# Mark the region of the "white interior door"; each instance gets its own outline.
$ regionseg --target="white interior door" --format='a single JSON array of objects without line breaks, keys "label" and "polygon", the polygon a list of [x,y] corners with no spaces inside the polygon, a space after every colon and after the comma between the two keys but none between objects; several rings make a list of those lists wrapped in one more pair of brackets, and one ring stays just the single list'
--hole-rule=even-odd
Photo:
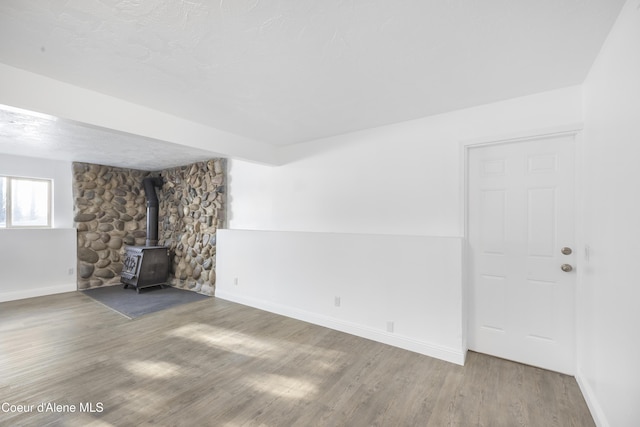
[{"label": "white interior door", "polygon": [[[481,146],[469,149],[468,166],[468,218],[470,301],[469,332],[469,349],[526,364],[574,375],[574,296],[575,290],[574,210],[574,151],[575,137],[571,135]],[[562,270],[563,264],[572,266],[574,270],[567,272]],[[564,254],[561,248],[571,248],[572,254]]]}]

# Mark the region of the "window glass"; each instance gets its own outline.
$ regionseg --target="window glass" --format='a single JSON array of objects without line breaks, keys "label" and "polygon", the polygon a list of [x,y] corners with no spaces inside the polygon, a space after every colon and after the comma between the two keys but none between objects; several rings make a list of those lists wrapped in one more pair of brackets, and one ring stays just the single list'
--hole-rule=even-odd
[{"label": "window glass", "polygon": [[52,181],[46,179],[24,178],[20,178],[8,176],[0,176],[0,228],[25,227],[51,227],[51,203]]},{"label": "window glass", "polygon": [[5,215],[5,222],[8,227],[50,227],[50,190],[51,186],[50,181],[46,180],[25,179],[9,177],[5,177],[7,184],[4,189],[10,191],[6,192],[7,206],[6,210],[9,215]]}]

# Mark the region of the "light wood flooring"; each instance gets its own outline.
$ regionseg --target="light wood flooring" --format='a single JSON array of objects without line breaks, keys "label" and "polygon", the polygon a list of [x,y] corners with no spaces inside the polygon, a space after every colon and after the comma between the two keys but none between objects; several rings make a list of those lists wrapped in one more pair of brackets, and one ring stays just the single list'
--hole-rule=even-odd
[{"label": "light wood flooring", "polygon": [[[537,426],[586,427],[594,424],[574,378],[471,352],[464,367],[310,324],[214,298],[129,320],[78,292],[0,303],[0,406],[0,426],[350,426]],[[64,405],[59,412],[38,412],[39,403]],[[6,405],[33,406],[33,413],[16,412],[19,408]]]}]

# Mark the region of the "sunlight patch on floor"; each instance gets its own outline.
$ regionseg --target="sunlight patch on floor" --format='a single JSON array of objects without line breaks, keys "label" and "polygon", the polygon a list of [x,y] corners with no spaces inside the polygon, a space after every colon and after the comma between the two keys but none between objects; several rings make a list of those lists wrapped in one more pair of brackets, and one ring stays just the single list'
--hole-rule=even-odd
[{"label": "sunlight patch on floor", "polygon": [[134,374],[150,378],[163,379],[176,377],[181,375],[181,367],[178,365],[166,362],[158,361],[138,360],[136,361],[128,361],[124,366],[125,369]]},{"label": "sunlight patch on floor", "polygon": [[278,397],[282,397],[292,399],[312,399],[318,390],[317,386],[311,382],[303,379],[274,374],[266,374],[260,374],[248,375],[242,378],[242,382],[248,386],[262,393],[268,393]]},{"label": "sunlight patch on floor", "polygon": [[229,352],[238,353],[247,356],[256,357],[279,350],[278,348],[268,342],[257,339],[253,336],[234,331],[230,331],[204,324],[196,323],[191,323],[169,331],[168,335],[174,337],[190,339],[197,342],[205,344],[211,347],[221,349]]}]

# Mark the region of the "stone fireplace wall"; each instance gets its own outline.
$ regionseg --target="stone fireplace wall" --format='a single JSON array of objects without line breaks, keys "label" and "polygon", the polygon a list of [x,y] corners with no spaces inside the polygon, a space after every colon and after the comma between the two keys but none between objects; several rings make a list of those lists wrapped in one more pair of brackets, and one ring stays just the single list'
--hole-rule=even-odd
[{"label": "stone fireplace wall", "polygon": [[224,220],[225,194],[224,179],[226,165],[224,159],[214,159],[209,161],[152,173],[145,171],[82,163],[73,163],[74,220],[77,230],[78,258],[78,289],[84,289],[119,284],[125,245],[144,245],[146,238],[146,199],[142,182],[146,176],[161,175],[165,182],[163,188],[157,190],[160,203],[159,216],[159,244],[169,247],[172,258],[169,284],[213,296],[215,288],[215,257],[216,231]]},{"label": "stone fireplace wall", "polygon": [[223,226],[225,203],[225,178],[226,163],[224,159],[213,159],[208,161],[162,171],[165,182],[162,190],[158,192],[159,204],[159,244],[169,247],[172,256],[170,285],[188,289],[204,294],[213,295],[215,287],[216,229]]},{"label": "stone fireplace wall", "polygon": [[78,289],[84,289],[119,283],[119,275],[122,269],[122,257],[124,245],[133,245],[144,244],[146,236],[146,203],[141,181],[149,172],[82,163],[73,163],[74,220],[77,228],[78,260]]}]

